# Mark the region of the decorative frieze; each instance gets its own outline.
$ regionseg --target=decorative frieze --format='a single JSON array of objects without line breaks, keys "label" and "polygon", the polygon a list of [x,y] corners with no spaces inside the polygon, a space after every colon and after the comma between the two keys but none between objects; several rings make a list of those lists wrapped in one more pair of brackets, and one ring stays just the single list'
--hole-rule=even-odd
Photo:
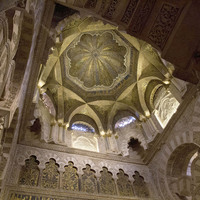
[{"label": "decorative frieze", "polygon": [[109,6],[109,7],[103,17],[107,18],[108,19],[112,19],[114,13],[116,9],[116,7],[119,2],[119,0],[112,0]]},{"label": "decorative frieze", "polygon": [[121,22],[126,23],[124,24],[128,24],[129,23],[134,12],[136,8],[138,1],[139,0],[130,0],[125,12],[121,20]]},{"label": "decorative frieze", "polygon": [[[15,177],[19,180],[17,181],[13,179],[9,184],[19,188],[18,184],[30,187],[35,186],[44,190],[48,189],[48,190],[73,191],[82,192],[92,194],[99,194],[97,193],[108,195],[128,196],[132,197],[135,196],[133,190],[134,186],[137,189],[134,185],[136,185],[130,177],[134,177],[135,181],[141,183],[141,181],[135,180],[138,178],[136,173],[132,170],[134,167],[133,165],[129,166],[129,170],[127,170],[125,165],[120,163],[116,164],[115,163],[109,164],[109,162],[103,163],[103,161],[93,162],[84,158],[81,158],[85,161],[82,164],[78,163],[82,159],[77,160],[72,155],[67,159],[63,153],[62,155],[63,159],[57,155],[53,152],[45,153],[44,152],[40,155],[38,151],[35,151],[29,147],[28,153],[23,147],[23,153],[31,155],[29,159],[22,159],[23,154],[17,151],[17,155],[19,155],[16,159],[16,163],[13,167],[13,170],[10,177]],[[141,178],[143,185],[141,184],[139,185],[140,189],[146,184],[143,177],[139,175],[139,179]],[[142,172],[148,180],[147,173]],[[125,169],[126,173],[122,170],[122,166]],[[49,162],[44,161],[48,158]],[[138,169],[142,169],[141,165]],[[65,164],[68,160],[68,165]],[[83,168],[84,164],[87,167]],[[138,194],[143,195],[139,193]]]},{"label": "decorative frieze", "polygon": [[142,7],[137,9],[135,14],[134,15],[134,16],[129,29],[130,29],[130,32],[137,33],[137,34],[141,33],[142,30],[148,19],[148,18],[150,15],[153,9],[154,5],[156,1],[157,0],[146,0],[142,6]]},{"label": "decorative frieze", "polygon": [[180,10],[179,8],[172,5],[167,4],[163,4],[163,5],[150,31],[148,37],[155,45],[162,49],[163,49],[164,46],[170,34],[173,29],[178,18],[180,13],[179,10]]},{"label": "decorative frieze", "polygon": [[23,199],[30,200],[34,200],[32,199],[37,200],[60,200],[56,198],[47,197],[43,196],[30,195],[24,194],[15,193],[11,193],[9,199],[10,200],[25,200]]}]

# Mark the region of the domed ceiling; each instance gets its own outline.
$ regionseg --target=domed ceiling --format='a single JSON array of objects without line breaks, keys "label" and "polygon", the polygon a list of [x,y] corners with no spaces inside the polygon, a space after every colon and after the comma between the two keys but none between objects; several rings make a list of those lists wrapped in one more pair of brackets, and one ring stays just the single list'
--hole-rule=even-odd
[{"label": "domed ceiling", "polygon": [[126,47],[121,45],[116,38],[114,40],[114,33],[106,31],[102,33],[94,32],[86,33],[76,38],[69,46],[66,51],[65,63],[66,75],[69,79],[87,91],[92,91],[107,90],[112,89],[129,73],[128,69],[129,65],[125,64],[126,60],[128,56],[127,52]]},{"label": "domed ceiling", "polygon": [[81,19],[79,16],[73,16],[60,23],[57,27],[57,42],[50,55],[45,66],[43,66],[39,82],[40,92],[48,95],[51,99],[56,111],[55,118],[61,123],[70,125],[70,121],[84,121],[84,119],[91,118],[86,122],[90,121],[97,126],[100,132],[106,132],[113,129],[112,123],[115,116],[122,111],[129,111],[140,120],[144,119],[150,115],[154,108],[153,103],[155,92],[169,80],[172,72],[170,68],[166,67],[155,50],[149,45],[123,32],[120,32],[115,26],[105,25],[101,22],[89,17]]},{"label": "domed ceiling", "polygon": [[118,93],[122,92],[126,86],[127,82],[132,83],[136,81],[134,68],[134,66],[136,70],[138,59],[138,50],[132,46],[130,42],[121,34],[117,30],[113,29],[107,30],[98,30],[89,31],[81,33],[68,45],[63,53],[63,57],[64,63],[63,67],[64,75],[63,79],[66,86],[69,84],[74,88],[78,86],[80,93],[83,98],[87,96],[92,98],[98,95],[103,96],[101,95],[109,96],[109,98],[115,99],[115,94],[119,89]]}]

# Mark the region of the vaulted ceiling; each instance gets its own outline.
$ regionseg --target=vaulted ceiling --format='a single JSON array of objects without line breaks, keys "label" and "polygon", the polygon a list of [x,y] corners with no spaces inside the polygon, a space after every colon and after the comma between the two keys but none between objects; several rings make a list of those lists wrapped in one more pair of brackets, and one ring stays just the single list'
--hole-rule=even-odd
[{"label": "vaulted ceiling", "polygon": [[78,122],[88,118],[92,119],[99,129],[99,132],[107,132],[110,128],[112,131],[112,124],[115,116],[121,111],[127,111],[138,118],[139,121],[149,117],[154,108],[154,96],[158,88],[167,86],[170,82],[173,67],[169,64],[165,65],[156,51],[148,44],[131,36],[124,32],[119,31],[117,27],[98,21],[91,17],[81,18],[79,15],[75,14],[59,23],[55,30],[57,31],[57,43],[52,49],[48,59],[46,65],[42,66],[41,75],[38,85],[39,85],[41,94],[47,94],[53,103],[57,114],[55,117],[60,123],[68,124],[74,116],[88,116],[86,117],[77,117]]}]

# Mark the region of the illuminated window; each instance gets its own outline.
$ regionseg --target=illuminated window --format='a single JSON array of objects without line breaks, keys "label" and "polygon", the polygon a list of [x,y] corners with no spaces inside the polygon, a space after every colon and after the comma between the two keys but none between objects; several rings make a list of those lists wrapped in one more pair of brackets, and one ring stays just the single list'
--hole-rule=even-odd
[{"label": "illuminated window", "polygon": [[80,123],[76,123],[72,124],[71,128],[72,130],[76,130],[84,132],[88,132],[93,133],[95,132],[95,129],[92,127],[88,127],[90,126]]},{"label": "illuminated window", "polygon": [[124,127],[129,124],[135,122],[136,119],[132,116],[127,116],[129,117],[125,117],[117,121],[117,122],[115,125],[116,130],[118,128]]},{"label": "illuminated window", "polygon": [[[72,140],[72,144],[73,148],[75,148],[85,150],[99,152],[98,145],[98,143],[97,138],[93,137],[89,137],[89,135],[87,136],[86,137],[82,135],[83,136],[75,136],[73,133]],[[88,132],[87,134],[89,134]]]},{"label": "illuminated window", "polygon": [[155,115],[162,127],[165,128],[171,118],[176,111],[180,104],[176,99],[169,91],[167,93],[166,91],[159,97],[161,98],[157,99],[157,103],[155,111]]},{"label": "illuminated window", "polygon": [[197,151],[191,158],[188,165],[186,174],[187,176],[191,176],[192,175],[191,172],[191,167],[193,162],[196,157],[197,159],[198,153]]}]

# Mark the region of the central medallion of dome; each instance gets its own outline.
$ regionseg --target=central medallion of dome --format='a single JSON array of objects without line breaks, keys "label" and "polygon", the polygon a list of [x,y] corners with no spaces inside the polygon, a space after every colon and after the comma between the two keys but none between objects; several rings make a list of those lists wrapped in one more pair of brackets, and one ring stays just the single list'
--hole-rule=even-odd
[{"label": "central medallion of dome", "polygon": [[127,48],[123,45],[114,37],[113,33],[105,31],[101,33],[97,32],[87,33],[82,34],[76,41],[72,42],[66,52],[66,57],[64,57],[68,60],[67,67],[67,76],[74,82],[86,90],[98,90],[113,88],[116,84],[126,76],[127,68],[125,64],[125,59],[127,52]]}]

